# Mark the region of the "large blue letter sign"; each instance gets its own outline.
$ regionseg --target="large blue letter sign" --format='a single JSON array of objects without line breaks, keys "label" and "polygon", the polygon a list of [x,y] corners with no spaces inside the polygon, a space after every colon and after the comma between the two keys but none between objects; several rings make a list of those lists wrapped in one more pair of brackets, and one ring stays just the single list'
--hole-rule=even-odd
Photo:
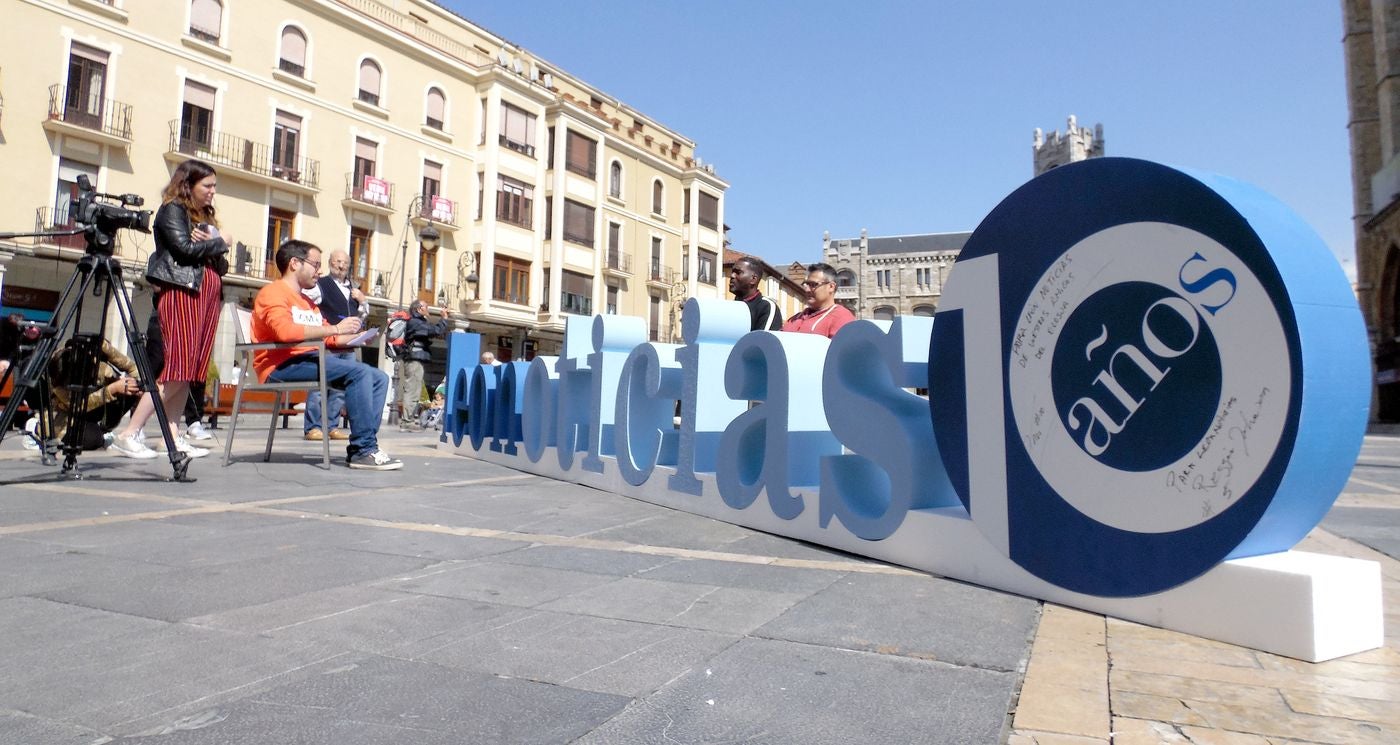
[{"label": "large blue letter sign", "polygon": [[[453,341],[452,443],[473,457],[1009,591],[1315,661],[1378,646],[1382,639],[1379,567],[1373,563],[1289,550],[1322,518],[1345,483],[1361,444],[1369,403],[1369,354],[1360,312],[1338,264],[1323,243],[1282,204],[1246,184],[1137,160],[1102,157],[1057,168],[1013,192],[982,222],[963,249],[942,289],[936,317],[848,323],[835,337],[749,330],[750,314],[742,302],[691,297],[683,309],[680,345],[646,342],[642,318],[567,316],[561,354],[499,369],[466,366]],[[470,442],[460,437],[463,408]]]}]

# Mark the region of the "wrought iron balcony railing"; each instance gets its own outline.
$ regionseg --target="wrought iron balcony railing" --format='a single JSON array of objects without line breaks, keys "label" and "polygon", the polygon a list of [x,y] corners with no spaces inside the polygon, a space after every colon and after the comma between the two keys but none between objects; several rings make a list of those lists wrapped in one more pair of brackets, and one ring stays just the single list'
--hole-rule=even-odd
[{"label": "wrought iron balcony railing", "polygon": [[232,167],[260,175],[283,180],[315,189],[319,189],[319,162],[309,158],[274,157],[275,153],[270,146],[214,130],[186,124],[177,119],[170,122],[170,150],[218,164]]},{"label": "wrought iron balcony railing", "polygon": [[352,200],[383,208],[392,209],[393,203],[394,184],[377,178],[368,186],[363,178],[356,184],[355,173],[347,173],[345,199]]},{"label": "wrought iron balcony railing", "polygon": [[132,106],[110,99],[95,98],[83,95],[81,91],[60,84],[49,86],[49,118],[130,141],[132,137]]}]

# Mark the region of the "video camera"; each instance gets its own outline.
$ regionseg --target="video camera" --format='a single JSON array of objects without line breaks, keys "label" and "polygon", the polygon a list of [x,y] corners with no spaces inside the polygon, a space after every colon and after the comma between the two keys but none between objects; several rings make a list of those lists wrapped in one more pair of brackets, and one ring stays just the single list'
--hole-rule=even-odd
[{"label": "video camera", "polygon": [[112,238],[118,229],[127,229],[150,233],[151,212],[146,210],[134,210],[129,207],[141,207],[145,199],[135,194],[110,195],[97,193],[86,175],[78,175],[78,196],[72,200],[70,216],[76,224],[84,227],[90,250],[96,250],[108,255],[112,254]]}]

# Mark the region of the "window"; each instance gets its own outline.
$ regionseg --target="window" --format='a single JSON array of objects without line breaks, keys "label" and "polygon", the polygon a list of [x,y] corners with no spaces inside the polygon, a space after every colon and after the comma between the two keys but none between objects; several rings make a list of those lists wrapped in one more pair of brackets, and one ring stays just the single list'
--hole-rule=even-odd
[{"label": "window", "polygon": [[532,157],[535,153],[534,143],[536,117],[512,105],[502,103],[499,141],[500,145]]},{"label": "window", "polygon": [[[263,277],[270,279],[275,279],[281,276],[276,267],[275,256],[277,250],[283,242],[293,237],[293,230],[295,218],[295,213],[270,207],[267,226],[267,234],[262,261]],[[238,273],[248,274],[247,270]]]},{"label": "window", "polygon": [[[78,195],[77,183],[79,175],[86,175],[93,184],[97,185],[99,168],[100,167],[60,157],[58,178],[55,194],[53,213],[50,226],[56,228],[72,227],[71,203]],[[85,240],[78,235],[78,244],[85,244]]]},{"label": "window", "polygon": [[280,70],[299,77],[304,77],[306,68],[307,39],[303,32],[295,27],[289,25],[284,27],[282,31],[280,56],[278,66]]},{"label": "window", "polygon": [[272,171],[274,175],[294,181],[300,180],[300,173],[297,165],[300,131],[302,124],[301,118],[278,110],[275,115],[272,155]]},{"label": "window", "polygon": [[931,268],[916,268],[916,283],[922,288],[927,288],[932,286],[932,272]]},{"label": "window", "polygon": [[689,247],[683,247],[681,255],[681,280],[689,280],[690,276],[689,265]]},{"label": "window", "polygon": [[442,172],[442,165],[426,159],[423,164],[423,173],[422,186],[420,193],[423,198],[423,204],[422,211],[425,216],[432,213],[432,198],[441,194]]},{"label": "window", "polygon": [[476,213],[475,219],[479,221],[483,218],[484,198],[484,172],[478,172],[478,185]]},{"label": "window", "polygon": [[874,320],[893,321],[895,317],[895,308],[888,306],[881,306],[874,309],[872,313]]},{"label": "window", "polygon": [[661,297],[655,295],[650,295],[649,322],[649,341],[659,341]]},{"label": "window", "polygon": [[549,240],[552,236],[553,215],[552,196],[546,196],[546,220],[544,234],[544,239]]},{"label": "window", "polygon": [[703,249],[699,249],[698,254],[698,266],[697,279],[701,282],[714,285],[717,281],[716,266],[717,253]]},{"label": "window", "polygon": [[192,0],[191,5],[189,35],[208,43],[217,44],[220,39],[222,7],[220,0]]},{"label": "window", "polygon": [[533,195],[533,187],[522,182],[500,175],[498,190],[496,215],[498,219],[527,229],[532,226],[531,215]]},{"label": "window", "polygon": [[63,116],[64,121],[92,129],[102,129],[105,89],[105,75],[108,59],[107,53],[75,42],[71,48]]},{"label": "window", "polygon": [[[418,285],[420,297],[425,296],[432,297],[436,288],[435,279],[435,272],[437,256],[436,246],[432,251],[426,250],[420,245],[418,259]],[[427,300],[431,304],[436,304],[435,300]]]},{"label": "window", "polygon": [[702,191],[698,195],[698,221],[701,226],[716,230],[718,229],[718,198]]},{"label": "window", "polygon": [[664,214],[663,210],[664,204],[664,188],[660,180],[654,180],[652,190],[652,213],[659,215]]},{"label": "window", "polygon": [[609,196],[620,199],[622,196],[622,164],[618,161],[614,160],[610,165],[609,174]]},{"label": "window", "polygon": [[359,199],[364,198],[365,178],[375,175],[377,155],[377,144],[370,140],[362,138],[356,138],[356,148],[352,186],[354,198]]},{"label": "window", "polygon": [[371,244],[372,233],[370,229],[352,226],[350,230],[349,254],[350,266],[350,273],[352,280],[363,292],[370,293],[369,284]]},{"label": "window", "polygon": [[192,153],[199,149],[208,149],[212,141],[212,120],[214,111],[215,89],[192,81],[186,81],[182,109],[180,136],[180,152]]},{"label": "window", "polygon": [[887,269],[883,270],[876,270],[875,275],[878,289],[882,291],[888,291],[891,286],[891,271]]},{"label": "window", "polygon": [[562,274],[561,312],[582,315],[592,315],[592,277],[565,270]]},{"label": "window", "polygon": [[595,141],[585,137],[573,131],[567,131],[566,169],[590,179],[596,178],[596,169],[595,165],[597,145]]},{"label": "window", "polygon": [[621,264],[620,235],[621,229],[621,225],[613,222],[608,222],[608,232],[606,265],[611,268],[619,268]]},{"label": "window", "polygon": [[607,290],[607,302],[606,313],[614,315],[618,314],[619,287],[615,285],[608,285]]},{"label": "window", "polygon": [[594,246],[594,208],[566,199],[564,203],[564,226],[563,237],[567,241],[590,247]]},{"label": "window", "polygon": [[929,305],[921,305],[913,307],[912,312],[913,316],[925,317],[933,317],[936,311],[935,306]]},{"label": "window", "polygon": [[658,237],[652,237],[651,242],[651,258],[649,278],[653,280],[662,280],[662,239]]},{"label": "window", "polygon": [[371,59],[366,59],[360,62],[358,100],[379,107],[381,96],[381,85],[382,71],[379,65]]},{"label": "window", "polygon": [[426,126],[440,131],[444,129],[445,121],[445,97],[442,91],[435,87],[431,87],[427,93],[425,121]]},{"label": "window", "polygon": [[691,221],[690,188],[683,189],[683,198],[682,202],[683,208],[683,217],[682,222],[688,225]]},{"label": "window", "polygon": [[546,165],[547,169],[554,169],[555,128],[551,126],[547,128],[547,151],[546,153],[547,161]]},{"label": "window", "polygon": [[519,259],[497,256],[494,265],[493,299],[523,305],[529,305],[528,283],[531,263]]},{"label": "window", "polygon": [[851,287],[855,286],[855,273],[848,269],[843,269],[838,271],[836,279],[836,283],[837,287]]}]

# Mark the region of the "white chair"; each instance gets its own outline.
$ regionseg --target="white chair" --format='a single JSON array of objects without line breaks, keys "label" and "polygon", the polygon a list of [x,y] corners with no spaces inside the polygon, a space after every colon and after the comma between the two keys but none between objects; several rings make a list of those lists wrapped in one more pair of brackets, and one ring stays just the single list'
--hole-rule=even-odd
[{"label": "white chair", "polygon": [[[236,322],[237,342],[235,352],[242,380],[235,381],[237,386],[229,419],[229,430],[225,440],[224,466],[229,466],[232,446],[245,393],[266,391],[275,393],[269,424],[264,460],[269,462],[280,412],[290,404],[290,393],[297,390],[319,391],[323,405],[321,409],[321,430],[324,435],[330,431],[327,425],[327,385],[325,375],[326,345],[325,340],[279,343],[271,342],[253,343],[251,332],[252,311],[231,302],[225,305]],[[320,370],[317,380],[292,382],[260,382],[253,367],[253,354],[259,350],[288,349],[298,347],[315,347]],[[330,471],[330,437],[322,436],[323,466]]]}]

